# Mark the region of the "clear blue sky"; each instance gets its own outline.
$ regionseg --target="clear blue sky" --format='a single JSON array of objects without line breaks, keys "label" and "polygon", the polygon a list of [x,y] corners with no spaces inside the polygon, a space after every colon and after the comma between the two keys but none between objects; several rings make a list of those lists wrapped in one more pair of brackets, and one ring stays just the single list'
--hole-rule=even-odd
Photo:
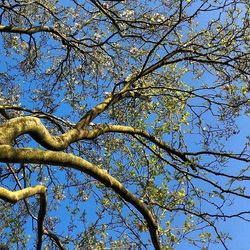
[{"label": "clear blue sky", "polygon": [[[250,250],[249,242],[250,224],[241,220],[237,219],[229,219],[227,222],[222,221],[218,223],[220,229],[222,229],[226,232],[231,233],[233,240],[227,244],[228,248],[231,250]],[[238,120],[238,124],[240,133],[236,135],[226,142],[229,148],[231,148],[236,152],[240,150],[244,140],[247,135],[249,135],[250,123],[250,119],[246,116],[241,116]],[[248,200],[239,200],[237,197],[234,202],[238,205],[235,206],[235,210],[228,210],[229,213],[233,214],[237,208],[241,211],[244,206],[246,210],[250,210],[249,205],[250,204]],[[188,246],[184,245],[181,245],[176,248],[176,250],[192,250],[188,244]],[[86,206],[92,213],[91,209],[95,204],[93,200],[90,197],[90,202],[87,204],[86,202]],[[28,103],[24,98],[21,104],[28,107],[32,107],[32,103]],[[63,208],[59,211],[64,219],[66,210]],[[216,246],[216,249],[208,249],[211,250],[216,250],[225,249],[221,246]],[[202,20],[198,21],[203,22],[212,17],[207,16]],[[0,66],[0,72],[5,70],[3,63]],[[4,59],[2,49],[0,49],[0,58]],[[245,184],[249,192],[250,185],[248,182],[245,182]],[[192,138],[188,138],[189,142],[191,146],[193,143]],[[91,212],[87,215],[91,223]],[[70,199],[67,198],[64,203],[70,203]],[[30,229],[30,224],[27,224],[27,233]],[[237,166],[231,166],[234,168],[240,168],[240,165],[237,164]],[[193,151],[196,151],[195,145],[193,145]],[[22,85],[21,83],[21,87],[24,88]],[[32,235],[35,236],[34,232]],[[190,79],[186,79],[187,81]]]}]

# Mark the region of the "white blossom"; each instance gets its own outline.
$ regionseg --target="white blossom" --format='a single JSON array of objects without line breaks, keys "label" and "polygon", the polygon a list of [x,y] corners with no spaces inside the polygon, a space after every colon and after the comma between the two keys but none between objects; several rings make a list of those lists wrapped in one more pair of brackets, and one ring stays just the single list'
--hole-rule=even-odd
[{"label": "white blossom", "polygon": [[80,30],[82,27],[82,25],[76,22],[75,24],[75,28],[78,30]]},{"label": "white blossom", "polygon": [[128,18],[133,16],[134,14],[134,10],[129,9],[125,10],[122,14],[122,16],[127,17]]},{"label": "white blossom", "polygon": [[132,47],[130,50],[130,53],[134,55],[136,55],[138,53],[138,49],[136,47]]},{"label": "white blossom", "polygon": [[111,92],[106,92],[108,91],[104,92],[105,97],[109,97],[111,94]]},{"label": "white blossom", "polygon": [[110,5],[107,3],[103,3],[103,8],[108,9],[109,9]]},{"label": "white blossom", "polygon": [[102,36],[101,34],[96,32],[95,34],[94,32],[94,39],[96,40],[100,40]]},{"label": "white blossom", "polygon": [[155,13],[153,17],[153,20],[156,22],[161,22],[165,21],[165,16],[159,13]]}]

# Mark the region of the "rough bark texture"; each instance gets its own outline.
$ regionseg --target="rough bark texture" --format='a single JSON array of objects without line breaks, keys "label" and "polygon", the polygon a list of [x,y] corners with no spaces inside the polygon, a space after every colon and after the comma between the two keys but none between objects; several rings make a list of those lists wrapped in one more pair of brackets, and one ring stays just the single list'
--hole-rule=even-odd
[{"label": "rough bark texture", "polygon": [[[35,249],[40,250],[42,246],[42,237],[44,233],[43,230],[43,224],[46,213],[47,204],[46,195],[47,188],[45,186],[41,185],[37,185],[37,186],[25,188],[21,190],[15,191],[10,191],[4,188],[0,187],[0,199],[2,199],[7,202],[14,203],[19,202],[17,201],[23,200],[32,196],[36,195],[40,195],[40,207],[38,215],[37,237],[37,245]],[[3,152],[1,151],[0,155]]]},{"label": "rough bark texture", "polygon": [[[89,131],[85,129],[75,128],[59,136],[52,136],[41,122],[39,118],[33,117],[20,117],[11,119],[5,124],[0,127],[0,161],[8,163],[37,163],[51,165],[58,165],[79,170],[82,172],[91,176],[113,190],[125,200],[135,207],[143,216],[147,223],[150,233],[152,241],[156,249],[160,249],[160,245],[157,230],[157,223],[153,216],[144,203],[130,192],[118,181],[107,173],[107,172],[85,160],[74,155],[56,151],[66,149],[70,143],[84,139],[92,139],[104,133],[111,132],[117,132],[131,134],[138,134],[150,139],[150,137],[147,133],[140,130],[136,130],[131,127],[107,125],[99,127],[93,130]],[[24,148],[20,149],[16,149],[12,147],[14,141],[19,135],[28,134],[45,148],[53,150],[44,150]],[[27,192],[34,189],[21,190],[11,196],[6,196],[10,192],[0,188],[1,196],[4,197],[12,197],[13,200],[18,193],[18,197],[26,198],[37,193],[37,191],[27,196]],[[44,219],[45,214],[39,212],[38,222],[39,221]],[[38,230],[38,235],[42,235],[43,231],[42,225],[39,225]],[[40,249],[42,241],[38,240],[37,248]],[[41,201],[41,207],[45,203]]]}]

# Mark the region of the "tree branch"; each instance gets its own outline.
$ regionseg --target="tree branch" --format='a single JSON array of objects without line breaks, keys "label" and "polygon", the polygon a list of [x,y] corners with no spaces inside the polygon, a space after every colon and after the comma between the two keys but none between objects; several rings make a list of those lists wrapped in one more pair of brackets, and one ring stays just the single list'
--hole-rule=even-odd
[{"label": "tree branch", "polygon": [[46,195],[47,188],[46,187],[41,185],[36,185],[38,186],[30,187],[16,191],[10,191],[4,188],[0,187],[0,199],[1,199],[7,202],[14,203],[27,198],[35,195],[38,194],[40,195],[40,207],[38,215],[38,226],[37,245],[35,249],[40,250],[42,246],[43,225],[43,224],[46,213],[47,204]]},{"label": "tree branch", "polygon": [[67,148],[71,143],[85,139],[93,139],[104,133],[113,132],[129,134],[134,135],[139,135],[147,139],[156,145],[170,154],[178,157],[182,160],[190,165],[193,170],[195,170],[194,165],[191,160],[182,153],[174,149],[164,142],[158,139],[151,135],[146,131],[128,126],[114,125],[98,125],[96,129],[88,130],[77,126],[65,133],[59,136],[52,136],[47,129],[42,123],[39,118],[35,117],[17,117],[19,118],[14,118],[5,123],[0,130],[0,144],[5,145],[12,145],[13,141],[19,136],[23,134],[28,134],[41,145],[48,149],[59,151]]},{"label": "tree branch", "polygon": [[0,161],[7,163],[37,163],[51,165],[58,165],[66,167],[75,169],[85,173],[91,176],[106,186],[112,189],[125,200],[135,207],[143,216],[147,223],[153,245],[154,245],[155,249],[160,250],[161,248],[157,230],[158,226],[152,214],[143,202],[125,188],[124,188],[122,184],[103,170],[99,168],[93,164],[79,157],[69,154],[61,152],[47,151],[36,149],[29,149],[25,148],[21,149],[16,149],[10,146],[6,145],[2,145],[0,148]]},{"label": "tree branch", "polygon": [[56,244],[60,250],[66,250],[63,245],[58,236],[54,234],[54,233],[47,229],[43,228],[43,234],[47,235],[49,237],[54,240]]},{"label": "tree branch", "polygon": [[17,117],[19,118],[14,118],[5,123],[0,130],[0,144],[5,145],[12,145],[13,141],[19,136],[23,134],[28,134],[41,145],[48,149],[59,151],[67,148],[71,143],[85,139],[93,139],[104,133],[113,132],[129,134],[134,135],[139,135],[143,137],[156,144],[156,145],[170,154],[178,157],[182,160],[190,165],[193,170],[195,170],[194,165],[189,158],[188,158],[182,153],[172,148],[164,142],[156,138],[143,130],[127,126],[115,125],[100,125],[96,128],[92,130],[88,130],[77,126],[65,133],[59,136],[52,136],[46,128],[41,122],[39,118],[35,117]]}]

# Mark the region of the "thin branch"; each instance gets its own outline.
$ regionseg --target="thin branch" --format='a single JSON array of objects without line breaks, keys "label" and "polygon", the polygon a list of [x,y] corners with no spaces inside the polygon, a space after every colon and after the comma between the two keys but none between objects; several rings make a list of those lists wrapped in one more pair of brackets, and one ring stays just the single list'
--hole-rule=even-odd
[{"label": "thin branch", "polygon": [[[11,166],[12,165],[8,164],[7,165],[15,180],[18,186],[22,191],[23,189],[23,188],[15,172]],[[30,210],[29,207],[28,201],[25,199],[24,198],[24,202],[27,210],[30,215],[33,219],[37,220],[37,217],[34,216]]]},{"label": "thin branch", "polygon": [[54,234],[54,233],[47,229],[43,228],[43,234],[47,235],[49,237],[54,240],[54,241],[60,250],[66,250],[66,249],[63,245],[61,241],[58,236]]}]

